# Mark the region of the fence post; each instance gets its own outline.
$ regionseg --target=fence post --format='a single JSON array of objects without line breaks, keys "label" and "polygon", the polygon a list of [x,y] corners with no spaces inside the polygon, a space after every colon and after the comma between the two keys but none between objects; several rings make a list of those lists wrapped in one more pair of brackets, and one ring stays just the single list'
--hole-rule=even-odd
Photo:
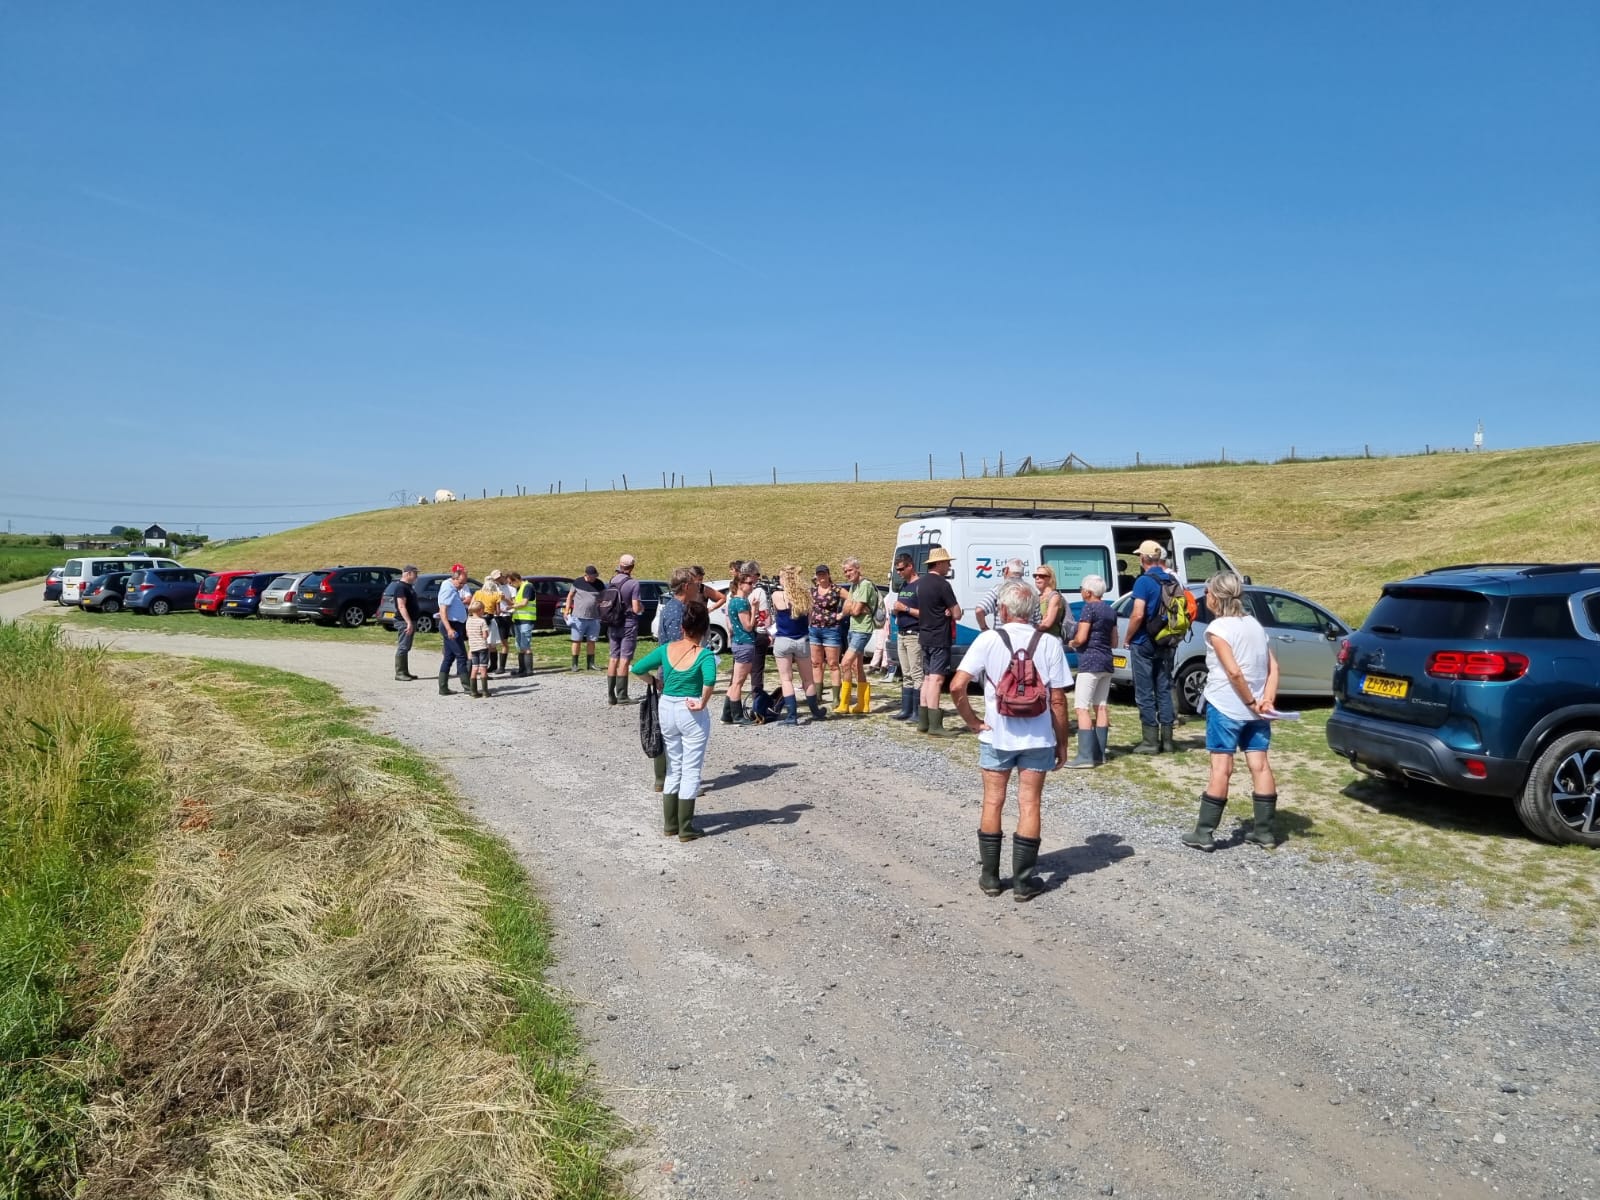
[{"label": "fence post", "polygon": [[964,451],[959,452],[960,462],[960,475],[961,479],[966,480],[965,470]]},{"label": "fence post", "polygon": [[558,480],[556,489],[558,495],[562,493],[562,481]]},{"label": "fence post", "polygon": [[930,482],[933,478],[933,456],[931,452],[928,457],[928,464],[929,476]]},{"label": "fence post", "polygon": [[714,488],[714,474],[708,469],[708,487]]},{"label": "fence post", "polygon": [[1136,462],[1135,464],[1137,468],[1142,465],[1140,452],[1136,449]]},{"label": "fence post", "polygon": [[1220,459],[1221,463],[1226,464],[1226,450],[1224,446],[1221,450]]},{"label": "fence post", "polygon": [[1292,444],[1289,458],[1291,462],[1294,461],[1296,457],[1296,447]]},{"label": "fence post", "polygon": [[482,490],[482,497],[480,498],[486,499],[486,488]]},{"label": "fence post", "polygon": [[1364,444],[1364,458],[1371,458],[1370,449],[1370,444]]},{"label": "fence post", "polygon": [[547,494],[553,495],[555,490],[553,482],[547,486]]},{"label": "fence post", "polygon": [[987,460],[986,455],[982,459],[982,478],[988,478]]},{"label": "fence post", "polygon": [[772,469],[772,480],[774,485],[776,485],[778,481],[777,478],[777,471],[775,465]]},{"label": "fence post", "polygon": [[1005,473],[1004,468],[1004,460],[1003,451],[998,455],[997,476],[1003,478]]},{"label": "fence post", "polygon": [[623,484],[623,489],[626,493],[629,489],[628,481],[625,472],[622,476]]}]

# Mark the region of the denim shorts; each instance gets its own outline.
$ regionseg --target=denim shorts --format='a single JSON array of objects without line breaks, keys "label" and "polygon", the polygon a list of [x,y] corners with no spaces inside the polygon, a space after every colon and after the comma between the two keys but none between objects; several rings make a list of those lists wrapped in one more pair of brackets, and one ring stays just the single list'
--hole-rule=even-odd
[{"label": "denim shorts", "polygon": [[568,618],[572,642],[587,641],[596,641],[599,636],[600,622],[597,618]]},{"label": "denim shorts", "polygon": [[1034,748],[1018,750],[997,750],[988,742],[979,742],[979,765],[981,770],[1004,771],[1015,769],[1027,771],[1049,772],[1054,768],[1056,753],[1055,747]]},{"label": "denim shorts", "polygon": [[1234,754],[1238,752],[1264,752],[1269,749],[1271,734],[1270,722],[1258,719],[1239,721],[1225,716],[1213,705],[1206,706],[1206,747],[1209,752],[1217,754]]},{"label": "denim shorts", "polygon": [[872,636],[872,631],[860,632],[851,631],[848,635],[848,650],[854,654],[861,655],[865,651]]},{"label": "denim shorts", "polygon": [[488,667],[490,659],[490,651],[486,649],[484,650],[475,650],[470,652],[470,657],[471,665],[475,667],[481,666]]},{"label": "denim shorts", "polygon": [[843,630],[839,625],[824,627],[812,626],[808,632],[808,639],[812,645],[818,645],[829,648],[840,648],[843,643]]}]

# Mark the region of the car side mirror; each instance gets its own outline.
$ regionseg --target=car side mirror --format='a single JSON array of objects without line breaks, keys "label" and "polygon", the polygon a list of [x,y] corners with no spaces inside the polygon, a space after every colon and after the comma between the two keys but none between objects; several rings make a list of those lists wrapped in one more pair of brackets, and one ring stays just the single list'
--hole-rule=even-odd
[{"label": "car side mirror", "polygon": [[1253,583],[1251,576],[1247,575],[1241,576],[1242,582],[1245,586],[1249,586]]},{"label": "car side mirror", "polygon": [[1345,635],[1343,630],[1337,625],[1331,622],[1326,626],[1325,633],[1326,639],[1330,641],[1337,641]]}]

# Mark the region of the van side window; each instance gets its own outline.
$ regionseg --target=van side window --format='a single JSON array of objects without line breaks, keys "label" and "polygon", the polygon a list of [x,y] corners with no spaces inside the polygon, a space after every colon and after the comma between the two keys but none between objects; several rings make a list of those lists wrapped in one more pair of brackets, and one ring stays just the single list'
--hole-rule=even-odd
[{"label": "van side window", "polygon": [[1218,553],[1211,549],[1190,547],[1184,550],[1184,572],[1185,580],[1192,585],[1202,583],[1216,573],[1232,569]]},{"label": "van side window", "polygon": [[1056,576],[1058,589],[1063,592],[1073,592],[1079,590],[1083,577],[1089,574],[1096,574],[1111,583],[1110,556],[1105,546],[1044,546],[1041,551],[1041,560],[1052,567]]}]

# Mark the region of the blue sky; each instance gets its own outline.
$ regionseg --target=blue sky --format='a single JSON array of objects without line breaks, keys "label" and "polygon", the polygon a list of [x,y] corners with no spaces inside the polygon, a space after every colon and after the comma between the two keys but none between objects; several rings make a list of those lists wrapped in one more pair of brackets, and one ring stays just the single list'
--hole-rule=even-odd
[{"label": "blue sky", "polygon": [[792,478],[899,477],[954,472],[957,457],[1191,458],[1467,444],[1480,417],[1492,447],[1600,437],[1600,6],[1541,4],[820,5],[0,4],[0,515],[22,530],[157,521],[227,535],[383,505],[393,490],[609,487],[612,480]]}]

